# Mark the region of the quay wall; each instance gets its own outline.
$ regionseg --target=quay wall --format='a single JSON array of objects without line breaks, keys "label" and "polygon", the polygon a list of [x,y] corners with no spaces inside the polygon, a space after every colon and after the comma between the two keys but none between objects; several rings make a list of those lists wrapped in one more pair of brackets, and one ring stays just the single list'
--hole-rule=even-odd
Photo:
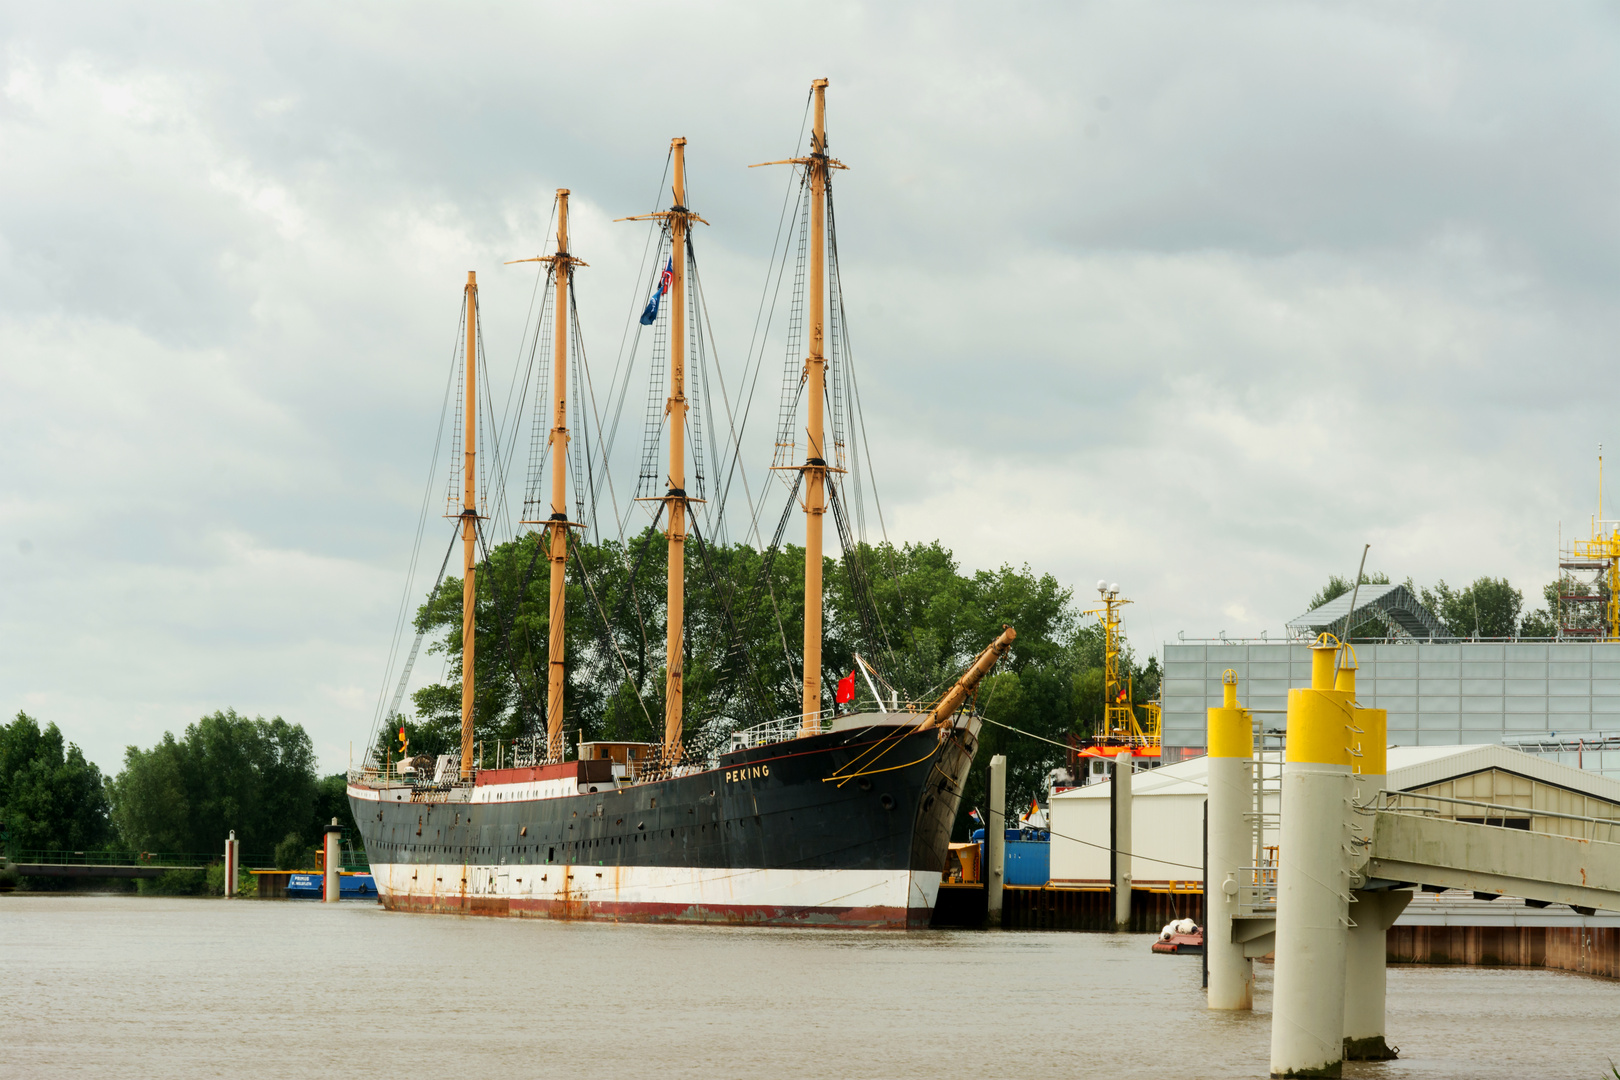
[{"label": "quay wall", "polygon": [[1397,925],[1388,930],[1386,959],[1391,963],[1430,964],[1455,964],[1543,968],[1620,978],[1620,927],[1560,926],[1475,926]]},{"label": "quay wall", "polygon": [[[1106,888],[1085,888],[1042,886],[1004,886],[1002,927],[1014,930],[1112,931],[1113,915],[1112,893]],[[1192,918],[1201,925],[1204,920],[1202,891],[1164,890],[1133,888],[1131,931],[1136,932],[1156,932],[1173,919]],[[985,924],[984,886],[943,886],[932,926],[939,928],[978,928]]]}]

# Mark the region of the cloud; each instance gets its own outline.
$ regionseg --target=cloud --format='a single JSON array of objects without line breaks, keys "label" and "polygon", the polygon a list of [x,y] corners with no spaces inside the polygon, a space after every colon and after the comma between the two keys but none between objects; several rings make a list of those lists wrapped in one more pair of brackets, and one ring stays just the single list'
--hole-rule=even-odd
[{"label": "cloud", "polygon": [[[892,538],[945,541],[969,567],[1030,563],[1079,588],[1103,576],[1123,584],[1139,652],[1168,637],[1278,632],[1331,572],[1349,574],[1366,541],[1372,567],[1423,582],[1505,574],[1533,597],[1554,572],[1554,546],[1591,514],[1595,443],[1613,441],[1605,392],[1616,321],[1616,24],[1607,8],[1577,4],[1530,16],[1510,5],[1363,7],[1257,4],[981,7],[835,4],[808,26],[798,12],[750,4],[507,7],[246,5],[186,11],[108,6],[94,21],[48,7],[9,10],[0,27],[0,511],[2,696],[59,724],[101,764],[225,705],[304,722],[330,769],[367,735],[419,511],[468,269],[478,270],[498,412],[517,364],[535,270],[502,264],[542,249],[554,189],[572,188],[581,313],[602,409],[641,270],[645,231],[612,220],[655,207],[670,135],[690,138],[691,204],[713,223],[697,237],[719,368],[737,395],[747,358],[764,356],[744,450],[756,499],[765,483],[782,339],[749,350],[787,175],[744,166],[793,154],[811,77],[829,75],[832,152],[852,167],[837,177],[839,248],[871,450]],[[631,386],[616,461],[621,501],[633,476],[645,387]]]}]

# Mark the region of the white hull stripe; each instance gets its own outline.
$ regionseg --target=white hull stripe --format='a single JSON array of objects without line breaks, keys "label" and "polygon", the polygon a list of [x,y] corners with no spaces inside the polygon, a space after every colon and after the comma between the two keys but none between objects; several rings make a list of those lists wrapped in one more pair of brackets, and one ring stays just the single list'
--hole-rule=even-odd
[{"label": "white hull stripe", "polygon": [[926,925],[938,892],[940,875],[902,870],[795,870],[566,865],[560,864],[491,866],[413,863],[373,865],[372,872],[384,905],[391,908],[582,919],[717,921],[902,926]]}]

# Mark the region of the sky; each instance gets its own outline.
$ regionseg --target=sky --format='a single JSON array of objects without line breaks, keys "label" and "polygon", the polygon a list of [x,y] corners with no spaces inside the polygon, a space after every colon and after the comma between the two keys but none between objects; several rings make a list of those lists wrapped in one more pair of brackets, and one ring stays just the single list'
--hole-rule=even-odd
[{"label": "sky", "polygon": [[[477,270],[496,412],[521,361],[535,269],[503,263],[545,250],[554,189],[571,188],[581,324],[595,379],[610,378],[630,310],[643,301],[645,226],[612,220],[669,204],[659,186],[671,136],[685,136],[718,375],[742,380],[789,174],[745,166],[796,152],[810,80],[827,76],[830,151],[850,167],[836,178],[842,280],[875,476],[890,540],[944,542],[966,570],[1029,565],[1091,599],[1098,578],[1119,583],[1139,654],[1179,637],[1279,635],[1330,574],[1352,575],[1366,543],[1369,569],[1427,584],[1505,575],[1535,607],[1563,540],[1590,530],[1599,442],[1620,448],[1610,361],[1620,314],[1620,16],[1608,5],[1252,3],[868,4],[292,3],[0,5],[0,710],[54,722],[110,773],[124,754],[221,707],[303,723],[329,772],[370,734],[402,598],[431,584],[408,576],[433,448],[467,270]],[[782,344],[768,345],[758,432],[769,428]],[[421,559],[435,562],[451,525],[431,518]],[[756,493],[770,453],[744,440]]]}]

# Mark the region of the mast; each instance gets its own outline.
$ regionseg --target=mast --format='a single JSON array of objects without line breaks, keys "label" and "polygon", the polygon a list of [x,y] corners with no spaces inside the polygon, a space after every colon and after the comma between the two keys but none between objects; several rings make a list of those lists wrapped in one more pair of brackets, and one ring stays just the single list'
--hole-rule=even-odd
[{"label": "mast", "polygon": [[509,261],[508,265],[526,262],[551,263],[554,269],[555,317],[552,422],[547,436],[552,460],[551,513],[543,522],[525,518],[523,524],[545,524],[549,536],[550,589],[548,627],[547,761],[561,761],[564,753],[563,725],[564,721],[567,529],[574,524],[567,521],[566,504],[567,449],[571,437],[567,424],[567,363],[570,334],[569,295],[573,267],[588,265],[569,253],[568,214],[569,189],[557,189],[558,216],[557,247],[554,255]]},{"label": "mast", "polygon": [[825,311],[828,187],[829,170],[848,167],[827,154],[825,94],[829,81],[823,78],[812,81],[814,116],[810,156],[764,163],[760,165],[791,164],[804,166],[811,190],[810,255],[808,294],[809,338],[804,374],[809,394],[807,425],[807,459],[799,468],[804,480],[806,514],[804,664],[801,734],[819,733],[822,692],[821,661],[823,627],[823,533],[828,473],[835,470],[826,461],[824,430],[826,367],[824,332]]},{"label": "mast", "polygon": [[803,687],[801,731],[806,734],[820,732],[823,574],[823,532],[827,467],[823,427],[825,372],[824,337],[827,159],[825,121],[825,90],[829,81],[824,78],[813,81],[814,115],[811,154],[806,164],[811,187],[810,269],[808,291],[809,319],[809,355],[805,364],[809,398],[807,460],[802,468],[806,488],[805,607],[803,646]]},{"label": "mast", "polygon": [[669,315],[670,339],[670,393],[665,410],[669,434],[669,488],[665,500],[668,520],[666,686],[663,761],[673,767],[681,753],[683,691],[684,565],[686,495],[685,488],[685,418],[689,407],[684,392],[685,329],[684,292],[685,249],[688,226],[684,182],[684,152],[685,138],[672,139],[674,204],[670,212],[672,272]]},{"label": "mast", "polygon": [[[646,501],[664,501],[668,519],[667,614],[665,720],[662,759],[667,767],[679,763],[681,752],[684,679],[684,546],[689,499],[684,488],[686,465],[685,424],[689,406],[685,391],[686,304],[685,291],[686,251],[691,223],[708,223],[685,205],[684,136],[671,139],[673,205],[666,211],[617,219],[623,221],[662,220],[670,230],[669,302],[670,386],[664,418],[669,431],[668,488],[665,497]],[[659,308],[650,304],[643,321],[650,323]]]},{"label": "mast", "polygon": [[475,271],[469,271],[465,288],[466,306],[466,337],[463,510],[461,514],[464,552],[463,573],[461,746],[460,779],[471,779],[473,767],[475,616],[476,590],[476,541],[477,519],[475,458],[476,454],[476,399],[477,288]]},{"label": "mast", "polygon": [[548,737],[547,760],[560,762],[563,752],[565,616],[565,569],[567,550],[567,524],[565,484],[568,438],[566,403],[568,328],[568,294],[572,268],[568,255],[568,189],[557,190],[558,208],[557,251],[554,259],[556,296],[553,389],[553,426],[550,436],[553,475],[552,482],[550,544],[550,596],[548,630]]}]

